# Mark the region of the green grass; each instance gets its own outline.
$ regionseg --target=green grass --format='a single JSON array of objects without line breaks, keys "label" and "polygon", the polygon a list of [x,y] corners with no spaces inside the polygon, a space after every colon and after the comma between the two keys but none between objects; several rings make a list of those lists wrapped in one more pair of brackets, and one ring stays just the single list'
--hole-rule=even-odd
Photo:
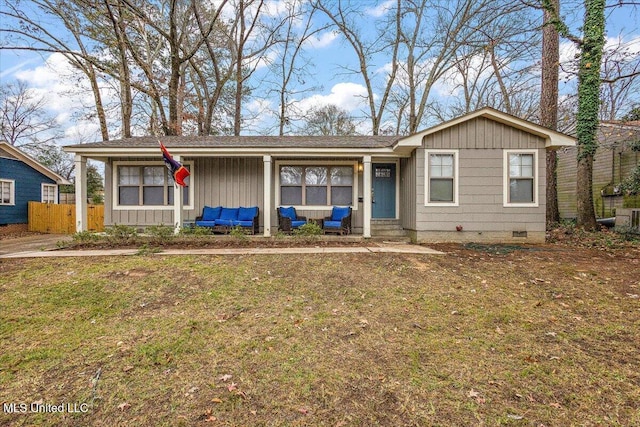
[{"label": "green grass", "polygon": [[454,247],[446,256],[359,254],[297,256],[143,256],[82,259],[65,258],[0,261],[0,398],[3,402],[88,403],[89,412],[72,414],[0,414],[1,425],[167,425],[286,426],[437,425],[640,425],[640,358],[640,300],[631,296],[640,293],[640,258],[634,248],[614,254],[567,248],[561,252],[552,247],[491,253],[473,248]]}]

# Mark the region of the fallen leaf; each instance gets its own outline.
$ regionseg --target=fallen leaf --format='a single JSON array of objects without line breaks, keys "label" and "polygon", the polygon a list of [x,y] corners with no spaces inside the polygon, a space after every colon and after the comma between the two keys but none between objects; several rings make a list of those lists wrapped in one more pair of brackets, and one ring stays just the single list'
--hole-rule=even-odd
[{"label": "fallen leaf", "polygon": [[232,382],[227,388],[229,392],[233,391],[237,389],[237,384]]},{"label": "fallen leaf", "polygon": [[309,412],[309,410],[305,408],[299,408],[298,411],[299,412],[305,415],[307,415]]},{"label": "fallen leaf", "polygon": [[128,372],[134,369],[134,366],[130,365],[123,367],[123,372]]},{"label": "fallen leaf", "polygon": [[472,398],[476,398],[479,397],[479,392],[476,391],[472,389],[468,392],[468,397]]},{"label": "fallen leaf", "polygon": [[511,419],[518,420],[522,420],[524,417],[520,415],[508,414],[507,413],[507,417]]},{"label": "fallen leaf", "polygon": [[130,408],[131,405],[126,402],[119,404],[118,407],[119,410],[123,411],[129,408]]},{"label": "fallen leaf", "polygon": [[227,374],[220,376],[219,379],[220,380],[224,382],[225,382],[231,379],[233,375]]},{"label": "fallen leaf", "polygon": [[559,403],[555,403],[555,402],[548,405],[558,409],[561,409],[562,407]]},{"label": "fallen leaf", "polygon": [[219,398],[213,398],[211,401],[211,402],[216,403],[222,403],[223,401]]}]

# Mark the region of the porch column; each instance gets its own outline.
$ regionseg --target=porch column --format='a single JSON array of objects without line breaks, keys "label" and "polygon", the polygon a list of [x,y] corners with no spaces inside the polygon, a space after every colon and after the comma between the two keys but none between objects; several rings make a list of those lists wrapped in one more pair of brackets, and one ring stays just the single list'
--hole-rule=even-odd
[{"label": "porch column", "polygon": [[272,157],[269,155],[263,155],[263,171],[264,175],[263,180],[263,211],[264,233],[265,237],[271,237],[271,221],[272,199]]},{"label": "porch column", "polygon": [[371,236],[372,196],[372,177],[371,156],[363,156],[363,232],[363,238],[370,238]]},{"label": "porch column", "polygon": [[74,158],[75,166],[75,195],[76,225],[76,232],[82,232],[87,230],[87,170],[86,166],[87,160],[85,157],[76,154]]},{"label": "porch column", "polygon": [[[174,195],[173,217],[174,219],[174,234],[178,234],[183,224],[183,187],[174,182],[174,189],[173,187]],[[174,155],[173,157],[177,162],[181,162],[181,155]]]}]

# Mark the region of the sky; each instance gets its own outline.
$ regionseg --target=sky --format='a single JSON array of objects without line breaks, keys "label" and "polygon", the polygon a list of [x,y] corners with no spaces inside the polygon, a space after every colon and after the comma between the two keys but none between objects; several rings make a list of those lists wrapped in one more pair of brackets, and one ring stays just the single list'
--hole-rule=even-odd
[{"label": "sky", "polygon": [[[65,76],[74,75],[73,70],[59,54],[40,54],[32,52],[8,51],[0,48],[0,83],[4,84],[19,80],[25,82],[36,94],[45,97],[50,114],[54,115],[65,131],[65,138],[60,142],[64,144],[97,141],[100,137],[95,120],[82,116],[83,107],[92,107],[93,101],[90,92],[77,90],[87,84],[82,81],[69,81]],[[350,48],[334,31],[325,31],[317,36],[312,42],[314,71],[313,75],[315,90],[301,95],[298,100],[298,105],[303,109],[313,106],[334,104],[357,117],[366,109],[365,100],[366,91],[359,76],[345,74],[341,67],[348,58],[353,58]],[[630,46],[631,51],[640,56],[640,11],[626,7],[609,14],[607,18],[607,40],[612,43],[619,38]],[[375,1],[362,0],[363,7],[367,15],[374,21],[385,13],[385,5],[388,1]],[[577,26],[581,19],[579,8],[567,8],[563,13],[579,34]],[[563,40],[561,46],[561,56],[565,61],[575,57],[576,49],[572,42]],[[273,108],[273,103],[268,100],[256,100],[246,107],[259,114],[267,107]],[[444,83],[435,88],[439,97],[456,96],[455,91]],[[260,127],[261,123],[255,123],[255,127]],[[360,130],[366,132],[366,126]],[[4,25],[0,21],[0,28]]]}]

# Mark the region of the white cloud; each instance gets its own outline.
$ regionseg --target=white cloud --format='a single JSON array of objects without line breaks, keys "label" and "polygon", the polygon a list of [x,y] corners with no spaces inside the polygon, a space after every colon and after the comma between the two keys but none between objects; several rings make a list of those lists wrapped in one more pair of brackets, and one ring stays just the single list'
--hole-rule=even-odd
[{"label": "white cloud", "polygon": [[385,15],[390,9],[391,11],[397,1],[393,0],[388,0],[375,7],[365,9],[365,14],[378,18]]},{"label": "white cloud", "polygon": [[331,90],[331,93],[326,95],[316,94],[299,101],[296,106],[300,111],[307,111],[312,108],[322,107],[328,105],[335,105],[340,108],[350,112],[360,110],[367,105],[367,91],[364,86],[356,83],[345,82],[334,85]]},{"label": "white cloud", "polygon": [[328,31],[321,34],[310,37],[307,41],[308,46],[312,48],[318,49],[325,48],[331,45],[338,37],[338,33],[334,31]]},{"label": "white cloud", "polygon": [[[21,70],[14,74],[16,79],[27,82],[30,90],[37,99],[42,98],[49,111],[64,130],[67,141],[61,141],[62,143],[100,139],[99,126],[95,119],[83,119],[87,112],[95,111],[95,102],[91,88],[87,78],[82,73],[72,66],[62,54],[54,53],[47,58],[44,63],[34,68]],[[103,104],[107,107],[117,100],[116,94],[106,85],[102,85],[101,92]],[[114,116],[111,120],[118,120]]]}]

